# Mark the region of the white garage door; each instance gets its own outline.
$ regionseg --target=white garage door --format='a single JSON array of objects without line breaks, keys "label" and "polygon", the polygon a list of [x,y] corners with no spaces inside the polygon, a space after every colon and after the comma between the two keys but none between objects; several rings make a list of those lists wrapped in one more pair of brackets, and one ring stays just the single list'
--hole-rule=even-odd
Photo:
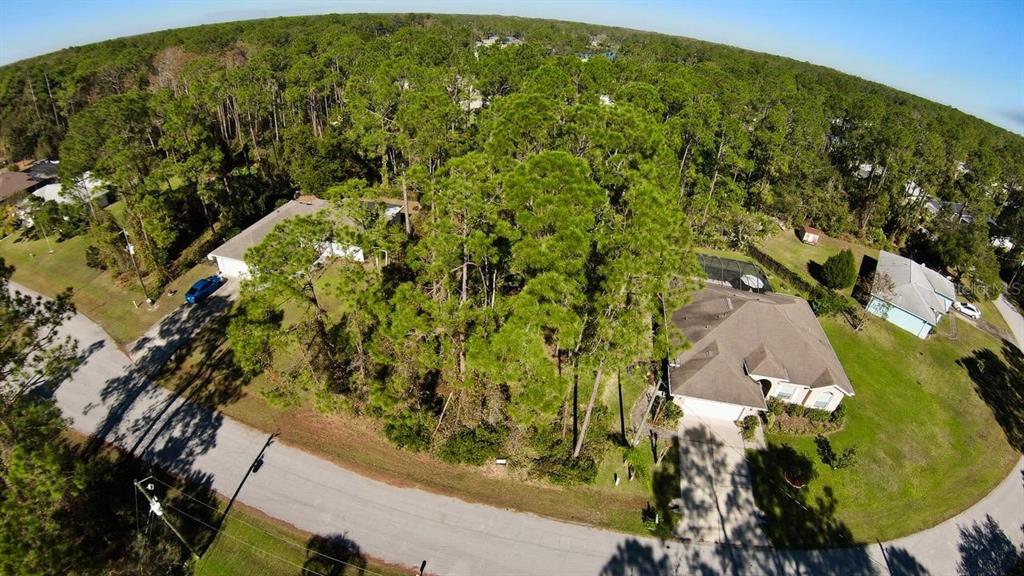
[{"label": "white garage door", "polygon": [[231,278],[244,278],[248,277],[249,270],[244,261],[226,257],[219,256],[215,256],[219,271],[221,275]]},{"label": "white garage door", "polygon": [[693,416],[704,418],[720,420],[734,421],[739,419],[744,409],[743,406],[689,397],[682,397],[682,405],[684,413],[684,417]]}]

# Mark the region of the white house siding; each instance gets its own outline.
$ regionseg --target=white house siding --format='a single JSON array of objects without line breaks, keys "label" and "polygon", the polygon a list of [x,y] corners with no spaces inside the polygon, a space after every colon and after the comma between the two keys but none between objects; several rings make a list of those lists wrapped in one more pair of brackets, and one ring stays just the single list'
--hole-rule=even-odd
[{"label": "white house siding", "polygon": [[[814,407],[815,402],[825,393],[831,392],[833,396],[828,404],[822,409],[830,412],[835,410],[841,402],[844,395],[842,391],[833,386],[817,389],[812,389],[809,387],[784,381],[774,380],[765,398],[777,398],[782,401],[790,403],[799,404],[808,407]],[[786,388],[793,390],[793,394],[788,400],[780,398],[779,393]]]},{"label": "white house siding", "polygon": [[831,392],[831,398],[825,406],[818,408],[830,412],[834,411],[839,405],[845,395],[834,387],[829,387],[812,390],[802,404],[807,407],[815,408],[815,403]]},{"label": "white house siding", "polygon": [[867,307],[867,311],[886,320],[891,323],[923,339],[930,333],[932,326],[925,321],[909,313],[902,309],[887,303],[875,297],[872,297]]},{"label": "white house siding", "polygon": [[249,277],[249,268],[243,260],[220,256],[211,255],[216,262],[221,275],[230,278],[240,278],[244,279]]},{"label": "white house siding", "polygon": [[685,417],[691,416],[709,419],[731,421],[735,421],[742,418],[747,408],[740,405],[720,402],[684,396],[674,396],[673,401],[682,408]]},{"label": "white house siding", "polygon": [[353,245],[342,245],[331,241],[323,250],[322,257],[327,256],[347,258],[357,262],[365,262],[364,254],[361,247]]},{"label": "white house siding", "polygon": [[[800,403],[801,399],[805,396],[809,387],[779,380],[774,380],[770,389],[766,396],[777,398],[780,400],[792,403]],[[779,395],[785,392],[793,392],[788,399],[781,398]]]}]

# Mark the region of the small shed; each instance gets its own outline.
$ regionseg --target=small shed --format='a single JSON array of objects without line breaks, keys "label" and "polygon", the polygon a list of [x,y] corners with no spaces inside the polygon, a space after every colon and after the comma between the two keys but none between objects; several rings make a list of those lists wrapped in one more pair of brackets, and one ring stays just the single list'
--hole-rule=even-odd
[{"label": "small shed", "polygon": [[808,226],[804,226],[801,230],[801,239],[803,243],[811,245],[816,245],[819,243],[822,232],[815,228]]}]

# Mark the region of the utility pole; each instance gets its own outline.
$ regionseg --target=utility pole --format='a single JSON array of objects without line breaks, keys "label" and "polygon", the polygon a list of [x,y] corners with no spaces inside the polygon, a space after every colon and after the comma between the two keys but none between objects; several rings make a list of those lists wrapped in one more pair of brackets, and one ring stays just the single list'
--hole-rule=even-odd
[{"label": "utility pole", "polygon": [[623,445],[628,445],[628,441],[626,434],[624,420],[624,412],[622,388],[621,377],[621,371],[617,371],[618,394],[620,413],[620,428]]},{"label": "utility pole", "polygon": [[124,236],[126,244],[126,248],[140,284],[145,297],[148,303],[150,301],[150,297],[148,296],[148,292],[134,257],[134,248],[130,241],[126,230],[122,228],[121,232]]},{"label": "utility pole", "polygon": [[177,529],[170,522],[164,515],[162,507],[158,499],[151,492],[155,486],[151,483],[145,486],[141,483],[152,478],[148,477],[140,481],[135,479],[134,484],[137,489],[148,500],[150,507],[150,513],[155,515],[161,519],[191,553],[194,559],[198,559],[199,555],[195,551],[188,543]]},{"label": "utility pole", "polygon": [[38,224],[40,228],[43,233],[48,249],[48,254],[53,254],[54,252],[52,245],[49,239],[47,230],[43,224],[41,218],[37,223],[33,218],[33,224]]}]

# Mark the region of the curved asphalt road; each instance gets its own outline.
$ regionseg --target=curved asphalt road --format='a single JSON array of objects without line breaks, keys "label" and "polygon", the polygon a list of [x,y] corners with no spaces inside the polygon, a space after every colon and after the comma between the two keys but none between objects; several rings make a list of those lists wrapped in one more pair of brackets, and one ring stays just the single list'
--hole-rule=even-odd
[{"label": "curved asphalt road", "polygon": [[[464,575],[561,574],[568,575],[733,574],[955,574],[961,557],[960,546],[977,533],[986,541],[1000,531],[1019,548],[1024,542],[1024,491],[1022,487],[1023,460],[991,494],[964,513],[929,530],[887,543],[850,549],[822,551],[788,551],[709,544],[664,543],[477,504],[414,489],[395,487],[361,476],[287,445],[274,444],[267,450],[263,467],[245,481],[237,500],[314,534],[344,534],[368,555],[413,568],[426,561],[427,573]],[[150,355],[136,348],[131,361],[98,326],[79,313],[63,329],[78,340],[86,356],[82,365],[55,393],[56,401],[77,431],[106,439],[174,472],[204,477],[220,494],[233,495],[268,436],[172,394],[149,381],[146,375],[168,355],[157,345]],[[160,342],[189,337],[203,324],[195,309],[169,317],[160,330]]]}]

